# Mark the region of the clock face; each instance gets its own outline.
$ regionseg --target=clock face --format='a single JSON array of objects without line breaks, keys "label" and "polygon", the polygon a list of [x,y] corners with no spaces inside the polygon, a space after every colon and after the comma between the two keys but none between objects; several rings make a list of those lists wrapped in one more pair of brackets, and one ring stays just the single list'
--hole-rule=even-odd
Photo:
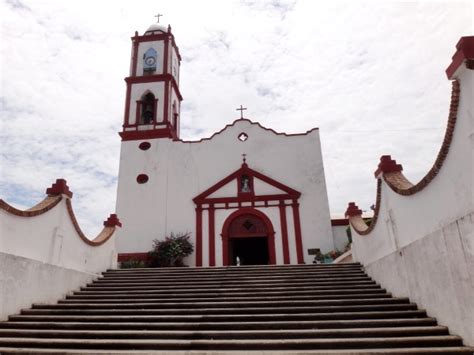
[{"label": "clock face", "polygon": [[150,66],[154,65],[156,63],[156,59],[153,57],[148,57],[145,59],[145,63]]}]

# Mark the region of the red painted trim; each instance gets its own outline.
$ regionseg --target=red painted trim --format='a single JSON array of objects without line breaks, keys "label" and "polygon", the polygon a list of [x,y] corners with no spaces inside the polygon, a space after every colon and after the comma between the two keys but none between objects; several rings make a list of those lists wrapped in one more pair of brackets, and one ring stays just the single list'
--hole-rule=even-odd
[{"label": "red painted trim", "polygon": [[303,264],[304,262],[303,251],[303,247],[301,231],[300,217],[299,210],[299,204],[295,201],[294,200],[292,206],[294,223],[295,233],[295,240],[296,244],[297,260],[298,264]]},{"label": "red painted trim", "polygon": [[401,164],[396,164],[396,160],[392,159],[390,155],[384,155],[380,157],[380,162],[378,165],[377,169],[374,173],[375,178],[376,178],[382,173],[390,173],[403,171],[403,168]]},{"label": "red painted trim", "polygon": [[346,210],[345,215],[347,217],[358,216],[362,216],[362,210],[357,206],[355,202],[349,202],[348,206]]},{"label": "red painted trim", "polygon": [[158,138],[173,138],[170,128],[165,128],[163,129],[158,129],[138,131],[127,131],[119,132],[119,134],[122,139],[122,141],[135,140],[151,139]]},{"label": "red painted trim", "polygon": [[31,208],[24,210],[20,210],[14,207],[2,199],[0,199],[0,208],[8,213],[21,217],[32,217],[40,215],[45,213],[55,207],[64,198],[60,195],[55,196],[48,196],[40,202]]},{"label": "red painted trim", "polygon": [[319,130],[319,128],[313,128],[309,130],[304,133],[293,133],[295,134],[280,133],[270,128],[265,127],[258,122],[255,122],[245,118],[241,118],[243,119],[238,119],[231,123],[225,126],[224,128],[208,137],[209,138],[203,138],[199,140],[195,141],[190,141],[180,140],[180,142],[187,143],[198,143],[209,140],[213,139],[215,136],[220,134],[230,127],[234,126],[237,122],[244,121],[248,122],[253,125],[256,125],[265,130],[273,133],[276,135],[288,137],[298,136],[302,136],[307,135],[316,130]]},{"label": "red painted trim", "polygon": [[209,266],[215,266],[215,210],[213,206],[211,205],[208,211],[209,217],[209,222],[208,226],[209,234]]},{"label": "red painted trim", "polygon": [[73,194],[70,190],[65,179],[57,179],[55,183],[52,184],[52,186],[46,189],[46,194],[49,196],[67,195],[69,198],[72,198]]},{"label": "red painted trim", "polygon": [[136,77],[135,76],[137,75],[137,71],[138,53],[138,43],[139,43],[138,39],[139,37],[137,32],[135,32],[135,36],[133,37],[132,38],[133,53],[132,64],[132,76]]},{"label": "red painted trim", "polygon": [[331,225],[334,226],[347,226],[349,225],[349,221],[348,219],[344,219],[340,218],[342,219],[331,219]]},{"label": "red painted trim", "polygon": [[167,36],[164,41],[164,52],[163,67],[163,71],[162,69],[163,74],[168,74],[169,70],[168,72],[169,53],[169,36]]},{"label": "red painted trim", "polygon": [[177,46],[173,35],[171,39],[172,47],[175,49],[177,57],[179,61],[180,63],[182,59],[180,54],[178,46]]},{"label": "red painted trim", "polygon": [[140,36],[132,37],[132,41],[135,38],[138,43],[155,41],[164,40],[168,37],[170,36],[170,34],[165,32],[161,32],[163,33],[155,34],[142,35]]},{"label": "red painted trim", "polygon": [[464,37],[461,37],[456,46],[457,52],[453,55],[451,63],[446,70],[446,73],[449,80],[453,79],[453,76],[459,67],[464,64],[466,60],[474,59],[474,36],[468,36]]},{"label": "red painted trim", "polygon": [[281,230],[282,236],[282,240],[283,258],[284,264],[290,264],[290,258],[289,249],[288,236],[287,223],[286,212],[286,208],[282,200],[281,202],[279,206],[280,218]]},{"label": "red painted trim", "polygon": [[110,214],[110,215],[106,221],[104,221],[103,225],[106,227],[113,227],[117,226],[122,227],[122,224],[118,218],[116,214]]},{"label": "red painted trim", "polygon": [[129,122],[130,108],[131,92],[131,88],[130,84],[127,84],[126,93],[126,99],[124,117],[124,126],[128,126],[130,124]]},{"label": "red painted trim", "polygon": [[183,98],[180,92],[179,87],[174,77],[170,74],[157,74],[155,75],[150,75],[133,77],[129,77],[125,78],[126,83],[129,84],[137,84],[155,82],[171,82],[172,85],[175,90],[179,100],[182,102]]},{"label": "red painted trim", "polygon": [[169,94],[170,86],[168,82],[165,82],[164,93],[164,103],[163,122],[169,122]]},{"label": "red painted trim", "polygon": [[119,262],[123,262],[128,261],[131,259],[146,262],[148,258],[148,253],[144,252],[140,253],[119,253],[118,256],[117,261]]},{"label": "red painted trim", "polygon": [[200,267],[201,265],[202,267],[202,210],[200,206],[199,205],[196,209],[196,266]]},{"label": "red painted trim", "polygon": [[[249,168],[247,164],[242,164],[241,168],[221,180],[197,196],[192,200],[196,203],[220,203],[237,202],[260,201],[264,201],[288,199],[296,199],[300,197],[301,193],[273,179],[250,168]],[[241,175],[247,175],[251,180],[255,177],[287,193],[287,194],[253,196],[252,194],[246,193],[239,193],[238,197],[208,198],[209,194],[210,195],[235,179],[239,185]]]},{"label": "red painted trim", "polygon": [[269,264],[276,264],[276,258],[275,243],[274,238],[275,232],[272,224],[270,219],[262,212],[258,210],[251,208],[240,208],[229,215],[225,221],[223,225],[221,236],[223,241],[223,266],[229,266],[229,260],[228,256],[229,250],[228,246],[229,244],[229,239],[233,237],[229,235],[229,228],[233,220],[242,215],[246,214],[250,214],[255,216],[263,221],[266,227],[267,231],[267,237],[269,256]]}]

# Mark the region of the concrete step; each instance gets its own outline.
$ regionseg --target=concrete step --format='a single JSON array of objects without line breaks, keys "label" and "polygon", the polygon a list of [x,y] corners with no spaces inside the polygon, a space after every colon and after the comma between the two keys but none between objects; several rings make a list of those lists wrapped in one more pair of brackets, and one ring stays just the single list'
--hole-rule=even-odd
[{"label": "concrete step", "polygon": [[0,338],[5,337],[38,338],[66,338],[73,339],[77,338],[92,339],[207,339],[301,339],[340,338],[344,337],[351,338],[385,337],[429,336],[434,335],[449,335],[448,328],[441,326],[435,326],[433,327],[401,327],[379,328],[319,329],[296,330],[292,329],[288,330],[243,330],[233,331],[225,330],[203,331],[175,330],[171,331],[133,330],[82,330],[8,329],[0,329]]},{"label": "concrete step", "polygon": [[322,339],[275,339],[241,340],[237,339],[227,340],[186,340],[136,339],[132,340],[122,339],[72,339],[64,338],[60,339],[24,338],[0,338],[0,346],[13,346],[17,347],[32,346],[45,349],[59,347],[77,349],[89,349],[134,350],[140,349],[145,350],[237,350],[245,349],[250,350],[281,350],[348,349],[385,348],[396,347],[401,348],[431,346],[462,346],[462,338],[455,336],[441,335],[439,336],[395,337],[387,338],[344,338]]},{"label": "concrete step", "polygon": [[132,289],[139,289],[156,287],[163,288],[209,288],[228,288],[237,287],[241,288],[246,287],[252,288],[257,287],[282,287],[286,285],[294,287],[299,286],[312,286],[316,287],[329,286],[333,287],[352,285],[376,285],[375,281],[365,278],[366,279],[346,280],[315,281],[311,279],[305,280],[276,280],[269,282],[237,282],[233,281],[215,282],[187,282],[183,283],[179,282],[167,282],[163,283],[159,282],[135,283],[126,283],[114,282],[110,283],[102,282],[95,282],[87,284],[87,288],[95,288]]},{"label": "concrete step", "polygon": [[85,292],[94,293],[102,292],[103,293],[121,293],[125,292],[130,293],[166,293],[166,291],[175,293],[182,292],[228,293],[232,294],[240,292],[249,292],[250,289],[253,293],[267,293],[273,291],[284,291],[288,293],[292,291],[300,292],[305,290],[316,291],[323,291],[334,292],[342,290],[360,290],[367,291],[380,290],[380,286],[376,284],[348,285],[343,284],[339,285],[324,285],[320,286],[316,285],[267,286],[239,287],[200,287],[199,285],[186,287],[178,285],[174,286],[148,287],[123,288],[119,287],[114,288],[112,287],[81,287],[80,290]]},{"label": "concrete step", "polygon": [[174,275],[146,273],[147,274],[139,273],[135,274],[131,273],[124,274],[106,273],[101,274],[103,279],[129,280],[138,279],[154,279],[167,280],[198,279],[202,280],[223,279],[267,279],[291,277],[291,276],[300,277],[313,277],[317,278],[334,277],[368,276],[360,269],[347,269],[349,270],[331,271],[319,270],[315,271],[311,270],[307,271],[293,272],[292,273],[286,272],[259,273],[257,274],[245,272],[243,273],[234,273],[230,274],[221,272],[216,274],[204,273],[194,273],[190,275],[189,273]]},{"label": "concrete step", "polygon": [[258,294],[246,292],[238,293],[230,295],[216,293],[212,294],[208,293],[178,293],[167,293],[158,295],[154,294],[128,295],[122,293],[106,294],[85,294],[79,291],[72,295],[66,296],[66,299],[57,301],[60,303],[82,302],[86,301],[110,303],[123,302],[191,302],[210,301],[227,300],[231,301],[248,300],[278,300],[291,299],[334,300],[354,299],[375,298],[381,298],[388,299],[393,295],[382,290],[376,290],[369,293],[364,291],[351,293],[344,290],[340,292],[335,292],[330,294],[324,293],[315,294],[315,291],[303,291],[298,293],[294,292],[290,293],[282,292],[273,292],[266,294]]},{"label": "concrete step", "polygon": [[124,273],[141,273],[145,272],[171,274],[190,273],[194,272],[199,273],[210,273],[210,274],[222,272],[228,273],[239,272],[268,272],[270,273],[275,271],[284,272],[289,272],[315,270],[331,270],[358,269],[362,269],[362,265],[359,263],[345,263],[343,264],[310,264],[288,265],[258,265],[236,266],[210,267],[175,267],[153,268],[116,269],[108,269],[105,273],[110,274],[115,273],[119,274]]},{"label": "concrete step", "polygon": [[[173,321],[178,322],[191,322],[195,321],[208,322],[242,322],[265,321],[328,320],[369,319],[414,318],[421,318],[426,317],[426,310],[397,310],[395,311],[373,311],[318,313],[305,313],[301,314],[293,313],[253,314],[211,314],[189,315],[173,315]],[[73,322],[100,322],[104,321],[113,322],[166,322],[170,319],[169,315],[13,315],[9,317],[9,321],[50,321]]]},{"label": "concrete step", "polygon": [[[364,349],[312,350],[289,350],[279,351],[275,350],[267,351],[262,350],[254,351],[239,351],[231,350],[227,351],[219,350],[214,351],[212,350],[186,350],[184,351],[176,350],[171,353],[168,351],[153,350],[152,354],[157,355],[253,355],[309,355],[313,354],[322,355],[340,355],[346,354],[350,355],[363,354],[377,355],[394,354],[439,354],[448,355],[467,354],[472,355],[474,352],[474,347],[411,347],[409,348],[400,348],[390,349],[386,348],[370,349]],[[0,347],[0,353],[17,354],[106,354],[111,355],[134,354],[146,354],[150,355],[150,352],[146,350],[90,350],[58,349],[46,349],[29,347],[15,348],[4,348]]]},{"label": "concrete step", "polygon": [[21,310],[21,315],[114,315],[129,315],[133,316],[148,315],[213,315],[233,314],[236,312],[247,314],[272,314],[276,313],[293,314],[331,313],[342,312],[374,312],[408,310],[417,310],[416,304],[388,304],[386,305],[367,305],[325,306],[318,307],[312,306],[270,307],[225,307],[199,308],[195,309],[189,308],[182,308],[140,309],[123,309],[119,307],[116,309],[25,309]]},{"label": "concrete step", "polygon": [[359,328],[405,327],[412,327],[437,326],[436,318],[421,317],[423,318],[360,319],[336,320],[294,320],[279,321],[274,319],[267,321],[251,321],[244,323],[237,320],[233,322],[225,321],[214,322],[210,321],[206,322],[195,321],[191,322],[184,322],[166,321],[158,323],[142,322],[138,321],[134,322],[107,322],[103,319],[94,321],[51,321],[37,320],[29,321],[20,319],[16,319],[12,322],[0,322],[0,329],[51,329],[84,330],[194,330],[267,330],[290,329],[334,329]]},{"label": "concrete step", "polygon": [[262,306],[280,308],[280,307],[301,306],[315,307],[345,305],[369,305],[392,304],[405,304],[409,303],[409,298],[383,298],[377,299],[373,298],[369,299],[326,300],[296,300],[292,299],[282,300],[225,300],[214,300],[211,302],[202,301],[184,302],[176,302],[173,300],[147,302],[107,303],[96,303],[92,302],[88,303],[84,302],[65,303],[64,299],[61,303],[55,305],[35,304],[31,307],[34,309],[115,309],[119,308],[124,309],[146,309],[163,308],[167,307],[172,308],[189,308],[193,309],[206,308],[232,307],[237,308]]},{"label": "concrete step", "polygon": [[323,277],[306,276],[306,277],[293,276],[266,278],[262,277],[262,278],[221,278],[172,278],[166,279],[158,277],[148,278],[107,278],[103,277],[94,281],[94,283],[107,284],[154,284],[158,283],[163,284],[174,284],[178,283],[183,284],[195,283],[204,284],[216,284],[227,283],[250,284],[271,283],[284,282],[314,282],[318,283],[325,282],[337,282],[360,281],[372,281],[372,279],[366,275],[362,274],[355,274],[351,275],[342,275],[330,276],[326,275]]}]

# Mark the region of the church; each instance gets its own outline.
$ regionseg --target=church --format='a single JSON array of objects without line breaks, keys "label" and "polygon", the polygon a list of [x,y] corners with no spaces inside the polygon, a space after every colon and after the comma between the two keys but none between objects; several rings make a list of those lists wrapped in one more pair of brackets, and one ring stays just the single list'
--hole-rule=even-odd
[{"label": "church", "polygon": [[[126,79],[126,100],[121,142],[120,164],[116,212],[124,226],[117,233],[118,261],[145,259],[155,239],[163,239],[172,233],[190,233],[195,252],[185,260],[189,266],[222,266],[235,265],[238,261],[242,264],[295,264],[312,263],[315,249],[327,252],[335,249],[318,128],[297,134],[288,134],[275,131],[245,117],[244,108],[240,106],[240,117],[209,137],[196,141],[188,141],[180,139],[180,125],[181,121],[180,104],[183,99],[179,86],[181,56],[170,26],[155,23],[141,36],[137,31],[132,39],[130,74]],[[345,239],[345,225],[341,231]]]}]

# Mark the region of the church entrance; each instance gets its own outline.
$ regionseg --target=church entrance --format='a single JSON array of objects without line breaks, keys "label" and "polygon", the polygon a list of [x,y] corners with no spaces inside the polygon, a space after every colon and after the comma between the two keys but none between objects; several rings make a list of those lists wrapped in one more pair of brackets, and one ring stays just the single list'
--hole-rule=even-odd
[{"label": "church entrance", "polygon": [[266,237],[249,237],[245,238],[231,238],[229,245],[229,259],[231,265],[265,265],[269,263],[268,252],[268,243]]},{"label": "church entrance", "polygon": [[230,265],[237,265],[238,261],[242,265],[254,265],[275,264],[275,255],[274,232],[271,222],[267,216],[260,211],[249,208],[239,210],[231,214],[227,219],[224,224],[222,236],[223,238],[223,262],[225,266]]}]

